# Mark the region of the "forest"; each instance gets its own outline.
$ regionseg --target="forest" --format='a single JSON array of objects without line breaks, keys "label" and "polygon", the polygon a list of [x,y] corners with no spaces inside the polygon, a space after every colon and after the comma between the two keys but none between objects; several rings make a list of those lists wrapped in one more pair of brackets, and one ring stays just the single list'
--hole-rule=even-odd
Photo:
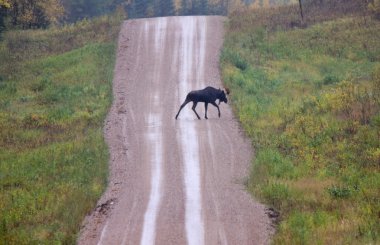
[{"label": "forest", "polygon": [[0,33],[6,29],[27,29],[46,28],[51,25],[61,25],[65,23],[73,23],[77,21],[115,12],[116,10],[125,12],[127,18],[138,18],[181,15],[227,15],[237,9],[244,7],[251,8],[268,7],[274,5],[281,5],[294,2],[296,0],[195,0],[0,0]]},{"label": "forest", "polygon": [[129,18],[139,18],[178,15],[203,15],[214,14],[223,15],[227,14],[228,0],[183,0],[179,1],[173,0],[0,0],[0,31],[6,29],[28,29],[45,28],[51,25],[60,25],[64,23],[72,23],[77,21],[111,13],[118,9],[126,12]]}]

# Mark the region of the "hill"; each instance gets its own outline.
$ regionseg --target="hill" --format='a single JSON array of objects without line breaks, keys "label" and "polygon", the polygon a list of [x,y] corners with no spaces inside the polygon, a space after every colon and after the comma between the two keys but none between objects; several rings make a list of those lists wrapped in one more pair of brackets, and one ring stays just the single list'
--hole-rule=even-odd
[{"label": "hill", "polygon": [[75,24],[41,30],[15,31],[6,32],[0,44],[0,204],[0,244],[51,244],[55,243],[74,244],[82,221],[85,215],[92,209],[105,187],[108,173],[108,153],[103,137],[103,120],[112,100],[111,87],[117,37],[122,16],[105,16],[90,21],[86,20]]},{"label": "hill", "polygon": [[234,109],[248,136],[252,138],[256,153],[247,187],[253,194],[260,197],[280,214],[278,230],[273,242],[281,244],[352,244],[375,243],[379,241],[380,187],[380,44],[380,22],[362,1],[324,1],[304,4],[304,21],[300,17],[298,4],[268,9],[238,11],[230,16],[221,61],[224,82],[231,90]]}]

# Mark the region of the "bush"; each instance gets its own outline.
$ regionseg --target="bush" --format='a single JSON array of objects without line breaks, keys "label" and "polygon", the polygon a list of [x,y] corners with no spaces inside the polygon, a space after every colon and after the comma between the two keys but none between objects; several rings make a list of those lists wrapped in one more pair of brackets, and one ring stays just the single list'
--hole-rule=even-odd
[{"label": "bush", "polygon": [[338,83],[340,82],[340,78],[336,76],[332,75],[326,75],[323,80],[323,84],[325,85],[329,85]]},{"label": "bush", "polygon": [[262,191],[262,194],[271,206],[279,210],[283,209],[286,204],[287,206],[288,199],[290,196],[290,192],[289,187],[281,183],[270,183],[270,184],[264,187]]},{"label": "bush", "polygon": [[349,198],[352,194],[352,192],[350,188],[346,187],[343,187],[333,186],[327,189],[327,190],[331,197],[336,198]]},{"label": "bush", "polygon": [[256,160],[256,164],[254,165],[262,165],[262,166],[267,168],[267,171],[271,177],[273,177],[285,179],[291,179],[296,177],[295,168],[292,162],[288,159],[282,156],[277,150],[271,149],[263,149],[257,153]]}]

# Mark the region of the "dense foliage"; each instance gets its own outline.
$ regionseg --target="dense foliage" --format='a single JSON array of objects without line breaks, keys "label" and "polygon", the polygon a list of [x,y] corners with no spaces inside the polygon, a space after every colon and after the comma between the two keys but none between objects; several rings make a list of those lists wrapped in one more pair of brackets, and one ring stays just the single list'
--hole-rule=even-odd
[{"label": "dense foliage", "polygon": [[64,9],[59,0],[9,0],[8,5],[4,6],[7,11],[1,11],[1,18],[3,22],[5,17],[9,17],[8,18],[9,25],[16,27],[16,26],[25,29],[38,28],[42,27],[46,27],[51,24],[56,23],[61,19],[64,13]]},{"label": "dense foliage", "polygon": [[121,17],[105,17],[84,21],[58,28],[52,28],[45,30],[8,31],[0,45],[0,203],[0,244],[74,244],[83,218],[94,206],[106,186],[108,154],[103,137],[103,122],[108,108],[111,102],[111,86],[113,67],[115,59],[115,42],[118,34]]},{"label": "dense foliage", "polygon": [[230,16],[221,62],[224,82],[230,88],[235,111],[246,132],[252,139],[256,152],[251,175],[247,183],[248,189],[261,198],[280,213],[280,222],[274,242],[281,244],[375,244],[379,241],[380,183],[380,23],[361,1],[325,1],[325,5],[305,5],[305,22],[301,23],[297,5],[261,11],[241,11]]},{"label": "dense foliage", "polygon": [[225,15],[245,5],[255,8],[288,3],[295,0],[268,0],[262,1],[256,0],[252,1],[232,0],[0,0],[0,33],[5,29],[28,29],[45,28],[53,24],[54,25],[65,23],[73,23],[79,20],[92,18],[98,16],[115,12],[117,10],[126,12],[129,18],[138,18],[179,15],[210,15],[212,14]]},{"label": "dense foliage", "polygon": [[113,13],[119,7],[123,8],[127,1],[121,0],[42,0],[0,0],[0,31],[5,28],[9,30],[14,29],[28,29],[47,28],[48,26],[66,23],[73,23],[79,20],[86,19],[102,15]]}]

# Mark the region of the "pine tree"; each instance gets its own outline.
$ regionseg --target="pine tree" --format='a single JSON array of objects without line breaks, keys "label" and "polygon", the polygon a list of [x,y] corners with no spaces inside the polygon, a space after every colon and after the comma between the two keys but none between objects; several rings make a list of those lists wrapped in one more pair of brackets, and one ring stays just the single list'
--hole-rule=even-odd
[{"label": "pine tree", "polygon": [[207,15],[208,13],[208,0],[200,0],[200,14],[203,15]]},{"label": "pine tree", "polygon": [[149,5],[149,0],[134,0],[134,5],[135,13],[136,17],[140,18],[143,17],[147,17],[148,13]]},{"label": "pine tree", "polygon": [[160,16],[173,16],[175,13],[175,9],[173,0],[160,0],[160,5],[161,11]]},{"label": "pine tree", "polygon": [[137,18],[138,16],[137,17],[136,5],[135,1],[130,2],[128,5],[127,3],[126,9],[128,17],[134,19],[132,18]]}]

